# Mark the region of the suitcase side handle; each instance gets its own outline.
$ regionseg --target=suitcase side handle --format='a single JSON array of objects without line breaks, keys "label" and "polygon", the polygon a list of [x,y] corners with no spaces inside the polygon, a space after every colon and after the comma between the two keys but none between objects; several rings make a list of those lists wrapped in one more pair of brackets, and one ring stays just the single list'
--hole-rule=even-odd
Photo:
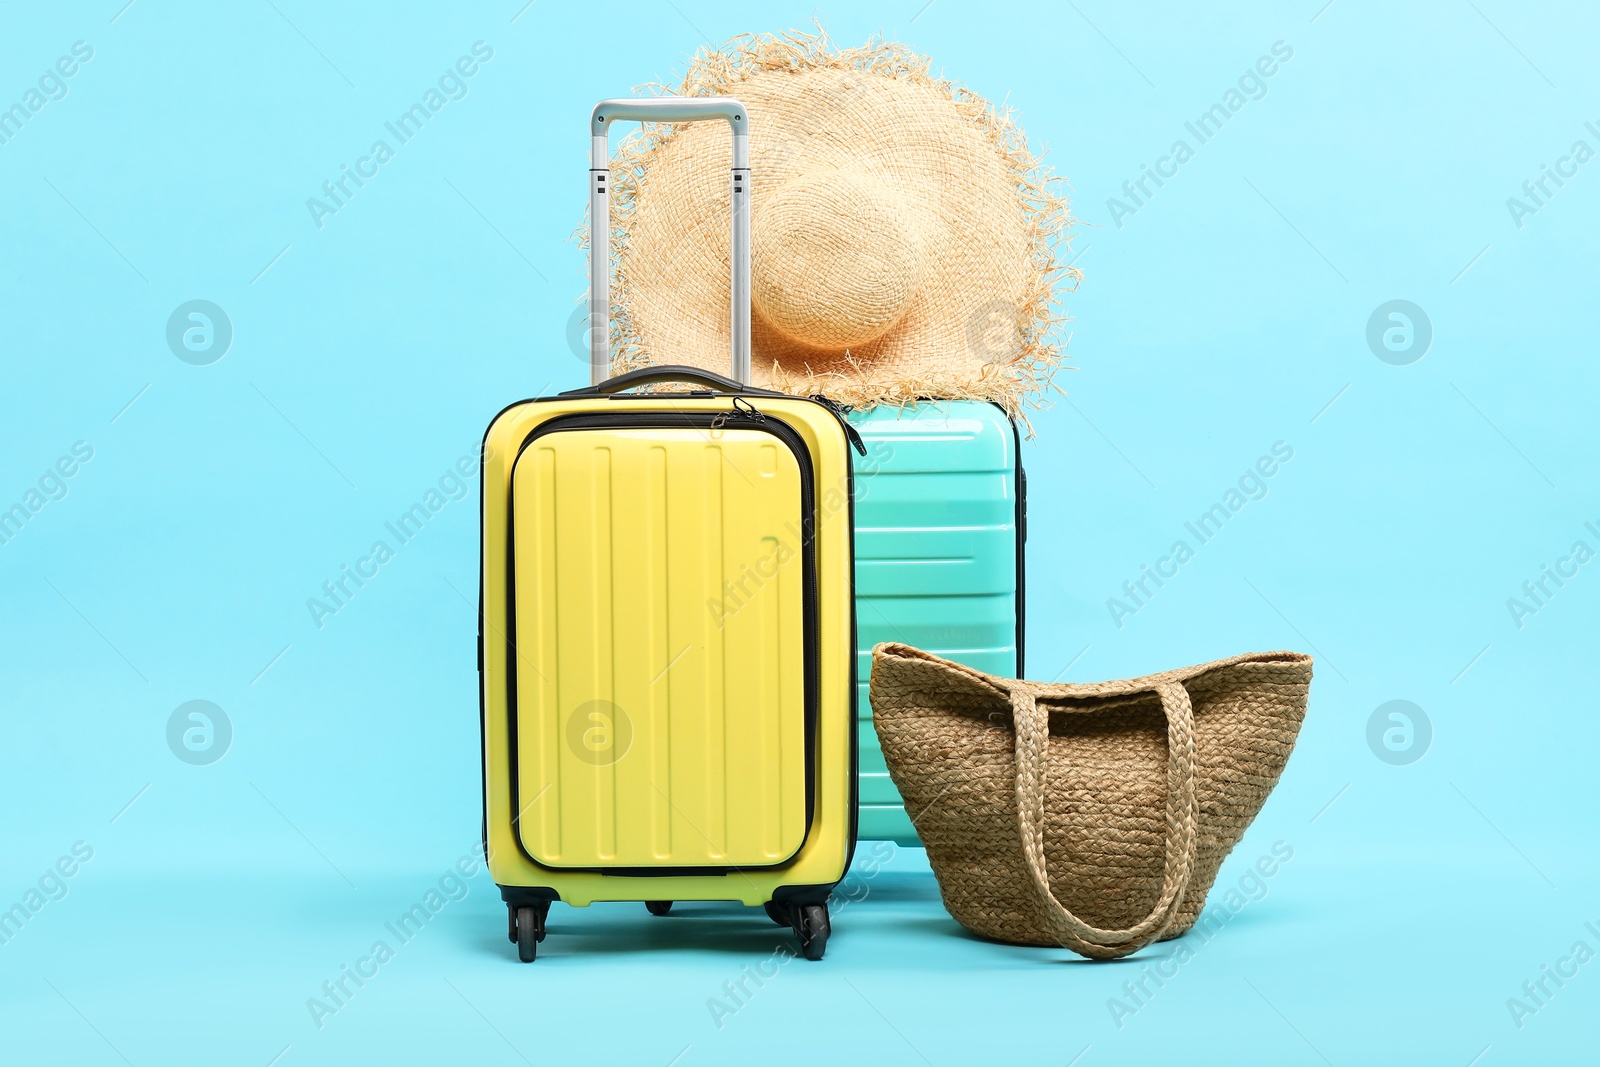
[{"label": "suitcase side handle", "polygon": [[597,104],[591,113],[590,228],[590,384],[597,387],[607,379],[610,366],[609,337],[609,306],[610,233],[608,188],[609,180],[609,129],[619,121],[687,122],[721,118],[729,123],[733,139],[731,182],[732,221],[731,282],[731,377],[737,385],[750,380],[750,187],[748,113],[742,103],[730,97],[667,97],[605,100]]}]

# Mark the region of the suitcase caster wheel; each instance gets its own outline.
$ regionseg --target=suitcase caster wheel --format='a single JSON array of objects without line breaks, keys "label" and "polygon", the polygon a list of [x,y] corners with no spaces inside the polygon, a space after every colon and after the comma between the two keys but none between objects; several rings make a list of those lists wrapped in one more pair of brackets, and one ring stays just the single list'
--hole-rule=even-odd
[{"label": "suitcase caster wheel", "polygon": [[673,901],[667,900],[660,900],[656,901],[646,901],[645,905],[649,913],[654,916],[664,916],[669,913],[673,905]]},{"label": "suitcase caster wheel", "polygon": [[517,907],[507,904],[508,918],[508,939],[512,944],[516,944],[518,940],[517,931]]},{"label": "suitcase caster wheel", "polygon": [[763,904],[764,911],[771,921],[780,926],[793,927],[793,923],[788,906],[775,901],[770,901]]},{"label": "suitcase caster wheel", "polygon": [[536,959],[538,943],[545,939],[545,920],[548,913],[549,904],[516,907],[515,912],[516,940],[520,962],[532,962]]},{"label": "suitcase caster wheel", "polygon": [[823,905],[802,905],[795,908],[793,928],[804,958],[814,961],[823,959],[831,928],[827,906]]}]

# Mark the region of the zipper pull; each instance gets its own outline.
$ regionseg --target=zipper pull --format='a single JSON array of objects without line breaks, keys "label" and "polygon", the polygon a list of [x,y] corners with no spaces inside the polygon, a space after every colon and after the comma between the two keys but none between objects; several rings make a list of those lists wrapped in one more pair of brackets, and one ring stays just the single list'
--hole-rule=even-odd
[{"label": "zipper pull", "polygon": [[809,397],[823,406],[833,413],[840,423],[850,444],[862,457],[868,453],[863,440],[853,425],[848,422],[846,416],[852,409],[852,405],[842,405],[822,394],[814,394]]},{"label": "zipper pull", "polygon": [[747,400],[737,396],[733,398],[731,410],[719,413],[712,419],[711,429],[721,429],[731,420],[748,420],[758,422],[765,422],[765,416],[760,412]]}]

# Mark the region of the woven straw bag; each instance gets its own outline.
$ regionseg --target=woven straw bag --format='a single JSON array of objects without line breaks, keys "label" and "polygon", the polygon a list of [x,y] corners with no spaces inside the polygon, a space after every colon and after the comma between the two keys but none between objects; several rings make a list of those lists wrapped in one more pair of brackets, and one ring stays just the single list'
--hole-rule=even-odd
[{"label": "woven straw bag", "polygon": [[949,913],[975,933],[1007,942],[1063,946],[1092,959],[1115,959],[1186,932],[1197,920],[1221,863],[1257,813],[1286,765],[1305,712],[1313,659],[1293,652],[1254,653],[1129,680],[1089,684],[1043,684],[991,676],[900,643],[875,647],[870,690],[874,719],[888,768],[918,829]]}]

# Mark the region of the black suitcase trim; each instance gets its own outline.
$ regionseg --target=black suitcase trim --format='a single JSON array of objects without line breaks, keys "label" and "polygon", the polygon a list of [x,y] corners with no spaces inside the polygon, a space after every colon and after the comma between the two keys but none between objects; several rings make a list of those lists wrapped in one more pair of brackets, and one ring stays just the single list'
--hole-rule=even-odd
[{"label": "black suitcase trim", "polygon": [[[1025,594],[1027,525],[1027,480],[1021,457],[1022,436],[1016,419],[1008,415],[1014,439],[1016,474],[1016,499],[1014,524],[1016,533],[1016,588],[1015,595],[1017,620],[1016,631],[1016,678],[1026,678],[1024,663],[1026,600]],[[1005,409],[998,404],[994,404],[998,408]]]}]

